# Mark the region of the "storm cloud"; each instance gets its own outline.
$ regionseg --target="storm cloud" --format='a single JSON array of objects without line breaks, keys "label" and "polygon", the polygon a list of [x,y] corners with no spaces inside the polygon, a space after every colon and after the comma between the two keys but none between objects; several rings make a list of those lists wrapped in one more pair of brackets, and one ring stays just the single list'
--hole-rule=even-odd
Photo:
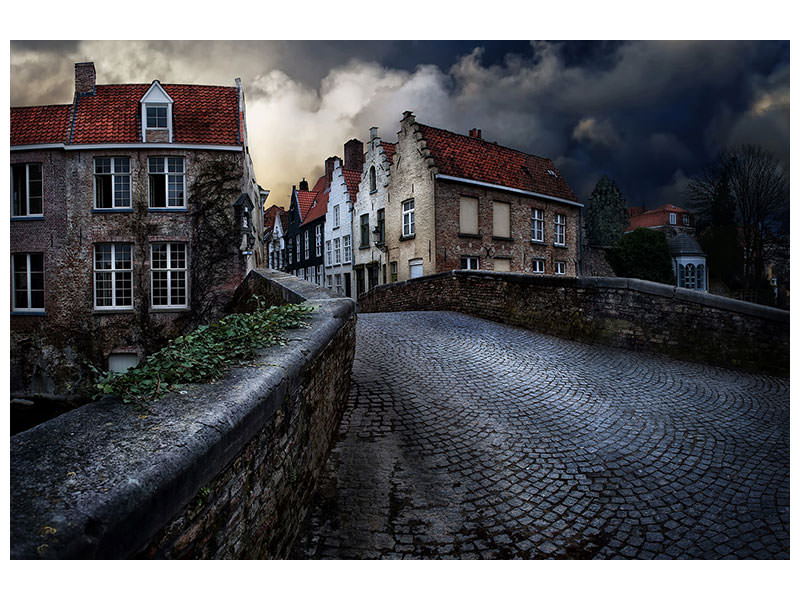
[{"label": "storm cloud", "polygon": [[553,159],[581,199],[585,199],[602,173],[614,178],[631,204],[680,203],[689,178],[703,168],[723,147],[747,143],[760,144],[789,165],[789,44],[784,42],[280,42],[265,41],[195,42],[13,42],[11,46],[11,105],[69,103],[72,97],[73,62],[94,60],[99,83],[142,82],[192,83],[228,85],[241,76],[245,90],[250,144],[259,183],[272,191],[269,201],[286,204],[292,183],[320,175],[325,157],[342,154],[342,144],[351,137],[366,138],[370,126],[378,126],[383,140],[394,141],[403,111],[412,110],[420,122],[464,133],[474,127],[482,129],[483,138]]}]

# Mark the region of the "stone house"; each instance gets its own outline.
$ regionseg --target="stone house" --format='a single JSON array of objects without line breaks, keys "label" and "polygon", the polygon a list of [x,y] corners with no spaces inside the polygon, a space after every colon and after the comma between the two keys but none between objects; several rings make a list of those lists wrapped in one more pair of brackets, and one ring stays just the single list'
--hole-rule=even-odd
[{"label": "stone house", "polygon": [[363,143],[356,139],[352,139],[344,144],[344,162],[335,159],[331,177],[331,182],[325,219],[325,286],[343,296],[354,297],[355,290],[352,284],[353,266],[353,228],[352,224],[353,206],[358,192],[364,158]]},{"label": "stone house", "polygon": [[644,207],[628,207],[630,223],[624,232],[629,232],[641,227],[662,230],[668,238],[683,232],[693,236],[695,229],[695,218],[692,212],[673,204],[665,204],[647,211]]},{"label": "stone house", "polygon": [[417,123],[412,112],[405,112],[402,120],[392,163],[385,207],[387,256],[390,280],[402,280],[454,269],[475,269],[571,276],[577,276],[580,215],[581,205],[570,187],[550,160],[511,149],[482,139],[480,130],[474,129],[467,136]]},{"label": "stone house", "polygon": [[302,180],[297,187],[293,185],[285,233],[286,243],[286,258],[284,270],[302,279],[307,279],[321,285],[324,277],[324,266],[322,252],[322,244],[324,240],[324,218],[329,188],[330,173],[337,158],[333,157],[326,160],[326,174],[319,178],[313,188],[309,191],[307,181]]},{"label": "stone house", "polygon": [[11,193],[11,322],[12,390],[62,394],[86,375],[85,361],[99,368],[123,369],[198,323],[218,317],[249,270],[263,263],[263,221],[260,197],[248,148],[243,91],[239,79],[232,87],[152,83],[97,85],[94,63],[76,63],[74,101],[69,105],[12,107],[10,123]]},{"label": "stone house", "polygon": [[385,207],[389,186],[389,172],[395,150],[395,144],[382,141],[378,134],[378,127],[372,127],[364,158],[364,162],[353,211],[353,262],[356,297],[375,286],[389,282],[387,276],[385,222]]}]

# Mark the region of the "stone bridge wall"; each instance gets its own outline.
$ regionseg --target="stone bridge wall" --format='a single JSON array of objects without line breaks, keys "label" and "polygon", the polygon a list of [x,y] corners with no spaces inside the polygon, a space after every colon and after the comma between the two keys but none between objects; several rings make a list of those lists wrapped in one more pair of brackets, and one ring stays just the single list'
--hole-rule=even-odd
[{"label": "stone bridge wall", "polygon": [[180,393],[173,393],[144,409],[109,399],[86,405],[11,438],[11,558],[284,558],[308,509],[310,498],[336,432],[347,397],[355,345],[355,314],[352,300],[332,298],[326,290],[275,271],[254,271],[249,274],[238,294],[240,309],[253,291],[273,303],[306,301],[319,307],[312,315],[309,328],[289,330],[287,344],[262,351],[250,365],[234,369],[224,381],[187,387]]},{"label": "stone bridge wall", "polygon": [[635,279],[596,277],[572,278],[475,271],[451,271],[417,279],[376,287],[360,297],[358,303],[360,312],[423,310],[453,310],[562,337],[637,350],[663,353],[677,358],[735,368],[789,374],[789,312],[713,295]]}]

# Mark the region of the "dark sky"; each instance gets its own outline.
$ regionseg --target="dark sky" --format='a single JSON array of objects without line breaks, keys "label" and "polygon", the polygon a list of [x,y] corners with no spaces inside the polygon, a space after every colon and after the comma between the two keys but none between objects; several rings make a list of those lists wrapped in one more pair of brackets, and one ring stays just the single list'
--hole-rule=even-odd
[{"label": "dark sky", "polygon": [[371,41],[142,42],[11,42],[11,105],[71,102],[73,62],[88,60],[96,62],[99,83],[144,82],[230,84],[239,76],[245,85],[249,134],[259,183],[274,192],[269,200],[283,204],[293,183],[320,175],[325,157],[342,153],[342,144],[351,137],[367,138],[369,126],[377,125],[383,138],[394,142],[403,110],[413,110],[420,122],[464,133],[477,126],[485,139],[553,159],[580,198],[585,201],[602,173],[615,180],[630,204],[682,203],[687,180],[704,167],[721,149],[746,143],[760,144],[788,165],[789,149],[789,42],[685,42]]}]

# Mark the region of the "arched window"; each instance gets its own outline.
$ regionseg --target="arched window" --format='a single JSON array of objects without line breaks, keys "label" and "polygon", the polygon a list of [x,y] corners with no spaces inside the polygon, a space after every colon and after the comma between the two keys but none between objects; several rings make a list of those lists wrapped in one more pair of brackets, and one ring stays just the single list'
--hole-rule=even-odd
[{"label": "arched window", "polygon": [[696,287],[696,272],[694,263],[686,265],[685,286],[686,288],[693,289]]},{"label": "arched window", "polygon": [[370,192],[374,192],[378,189],[377,188],[376,174],[375,167],[371,165],[369,174],[370,182]]},{"label": "arched window", "polygon": [[684,287],[685,285],[685,268],[683,264],[679,264],[678,267],[678,287]]},{"label": "arched window", "polygon": [[705,272],[704,274],[705,267],[704,263],[697,266],[697,289],[701,290],[705,290]]}]

